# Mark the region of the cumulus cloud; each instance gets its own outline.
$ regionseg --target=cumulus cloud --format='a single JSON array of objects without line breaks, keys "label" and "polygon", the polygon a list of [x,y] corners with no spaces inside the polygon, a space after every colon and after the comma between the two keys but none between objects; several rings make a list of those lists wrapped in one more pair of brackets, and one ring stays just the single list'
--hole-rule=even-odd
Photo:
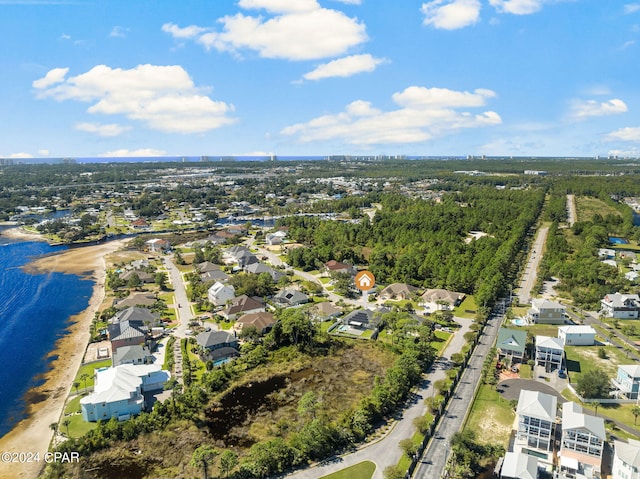
[{"label": "cumulus cloud", "polygon": [[257,52],[261,57],[292,60],[311,60],[338,56],[346,53],[349,49],[367,41],[366,28],[364,24],[336,10],[321,7],[315,0],[298,0],[294,2],[287,0],[242,0],[237,4],[243,9],[263,9],[273,16],[268,17],[247,15],[240,13],[219,18],[220,30],[195,26],[182,28],[172,23],[163,25],[162,30],[177,39],[193,39],[208,50],[212,49],[240,54],[245,50]]},{"label": "cumulus cloud", "polygon": [[75,129],[77,130],[95,134],[102,137],[113,137],[118,136],[131,128],[127,127],[117,124],[105,124],[85,122],[81,122],[74,125]]},{"label": "cumulus cloud", "polygon": [[8,155],[8,158],[15,159],[27,158],[31,158],[34,156],[30,154],[25,152],[17,152],[19,153],[15,153]]},{"label": "cumulus cloud", "polygon": [[619,141],[640,142],[640,127],[625,127],[610,133],[604,138],[609,141]]},{"label": "cumulus cloud", "polygon": [[373,72],[377,66],[385,61],[384,59],[376,58],[369,54],[362,54],[344,57],[318,66],[314,70],[303,75],[303,78],[307,80],[318,80],[333,77],[347,77],[364,72]]},{"label": "cumulus cloud", "polygon": [[423,23],[426,25],[441,29],[452,30],[463,28],[474,24],[478,21],[481,7],[480,0],[433,0],[433,1],[422,4],[421,11],[425,16]]},{"label": "cumulus cloud", "polygon": [[545,0],[489,0],[490,5],[496,8],[497,11],[501,13],[508,13],[518,15],[523,15],[535,13],[542,9]]},{"label": "cumulus cloud", "polygon": [[103,153],[98,156],[102,157],[157,157],[166,155],[166,151],[150,148],[143,148],[135,150],[121,149]]},{"label": "cumulus cloud", "polygon": [[595,100],[575,100],[570,107],[569,118],[575,120],[582,120],[591,117],[605,116],[623,113],[628,110],[627,106],[621,99],[613,99],[603,102],[599,102]]},{"label": "cumulus cloud", "polygon": [[305,123],[294,124],[283,129],[280,134],[297,137],[303,143],[325,140],[339,140],[352,145],[372,145],[422,142],[454,132],[462,129],[496,125],[501,123],[501,118],[494,110],[475,114],[465,111],[458,111],[459,108],[484,106],[487,99],[494,97],[495,93],[489,90],[479,89],[472,92],[463,92],[440,88],[430,88],[411,86],[400,92],[393,94],[392,99],[400,108],[385,112],[373,107],[369,102],[360,99],[347,105],[344,111],[337,114],[320,116]]},{"label": "cumulus cloud", "polygon": [[181,66],[158,66],[146,64],[128,70],[101,65],[96,66],[85,73],[72,77],[66,78],[68,69],[53,69],[43,78],[32,82],[39,99],[50,98],[59,101],[74,100],[91,104],[87,111],[92,114],[123,115],[129,119],[141,122],[151,129],[173,133],[199,133],[209,131],[234,122],[230,115],[234,110],[233,105],[213,100],[202,93],[202,89],[197,88],[188,74]]}]

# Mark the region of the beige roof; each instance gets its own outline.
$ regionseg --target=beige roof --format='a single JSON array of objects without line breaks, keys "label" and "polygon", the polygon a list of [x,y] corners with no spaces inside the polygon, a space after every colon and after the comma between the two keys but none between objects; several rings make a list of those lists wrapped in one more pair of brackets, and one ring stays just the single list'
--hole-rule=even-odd
[{"label": "beige roof", "polygon": [[237,319],[235,324],[237,329],[241,329],[247,326],[255,326],[258,331],[261,331],[273,325],[276,321],[274,316],[272,313],[264,312],[260,312],[256,313],[252,313],[246,314]]},{"label": "beige roof", "polygon": [[421,296],[423,300],[430,302],[434,302],[443,301],[448,303],[453,304],[464,299],[465,295],[464,293],[454,292],[443,289],[429,289]]}]

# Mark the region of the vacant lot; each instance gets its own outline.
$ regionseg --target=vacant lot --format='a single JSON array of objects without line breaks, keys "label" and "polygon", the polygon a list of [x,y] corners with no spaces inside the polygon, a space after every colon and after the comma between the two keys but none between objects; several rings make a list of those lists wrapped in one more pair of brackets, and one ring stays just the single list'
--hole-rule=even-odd
[{"label": "vacant lot", "polygon": [[515,414],[510,402],[503,398],[492,386],[486,385],[482,385],[472,408],[466,428],[476,432],[476,436],[480,442],[488,444],[503,444],[507,449]]},{"label": "vacant lot", "polygon": [[603,217],[609,214],[620,216],[620,214],[617,210],[603,202],[602,200],[596,198],[583,196],[577,196],[575,200],[577,213],[577,221],[590,221],[595,214],[599,214]]},{"label": "vacant lot", "polygon": [[[625,352],[613,346],[566,346],[565,350],[567,367],[572,383],[576,383],[581,375],[595,369],[599,369],[603,371],[610,377],[616,376],[618,365],[631,363],[631,360],[627,358]],[[604,350],[605,358],[600,358],[599,353],[600,349]]]}]

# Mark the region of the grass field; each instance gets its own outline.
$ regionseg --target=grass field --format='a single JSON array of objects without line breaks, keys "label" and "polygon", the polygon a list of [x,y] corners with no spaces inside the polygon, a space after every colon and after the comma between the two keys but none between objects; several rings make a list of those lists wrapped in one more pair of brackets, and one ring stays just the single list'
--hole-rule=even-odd
[{"label": "grass field", "polygon": [[590,221],[595,214],[599,214],[603,217],[609,214],[617,216],[621,216],[617,210],[603,202],[602,200],[596,198],[584,196],[576,196],[575,201],[576,205],[577,221]]},{"label": "grass field", "polygon": [[508,448],[508,443],[515,414],[509,402],[500,396],[500,394],[489,385],[482,385],[475,400],[466,426],[465,427],[476,432],[479,441],[488,444],[500,444]]},{"label": "grass field", "polygon": [[[478,308],[473,296],[467,295],[462,303],[458,307],[454,308],[453,312],[454,316],[459,317],[470,319],[474,319]],[[468,311],[475,311],[474,313],[466,312]]]},{"label": "grass field", "polygon": [[[631,361],[626,356],[625,352],[620,350],[613,346],[567,346],[565,349],[567,368],[571,378],[572,383],[576,383],[581,375],[596,369],[600,369],[606,373],[609,377],[614,377],[617,373],[617,367],[621,364],[629,363]],[[606,354],[606,358],[599,358],[598,353],[599,348],[603,348]]]},{"label": "grass field", "polygon": [[320,479],[372,479],[376,467],[374,463],[369,461],[365,461],[323,477]]},{"label": "grass field", "polygon": [[[94,370],[105,367],[112,367],[112,359],[107,359],[105,360],[99,361],[86,364],[83,364],[79,369],[74,380],[80,383],[79,391],[82,391],[86,387],[88,388],[94,386]],[[86,386],[85,381],[81,378],[84,374],[88,374],[89,376],[86,381]]]}]

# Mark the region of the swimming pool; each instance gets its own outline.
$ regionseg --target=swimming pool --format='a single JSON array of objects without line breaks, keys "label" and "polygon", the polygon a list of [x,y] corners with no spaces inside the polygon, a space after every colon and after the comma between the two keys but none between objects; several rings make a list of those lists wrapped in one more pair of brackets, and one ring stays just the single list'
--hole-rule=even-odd
[{"label": "swimming pool", "polygon": [[515,319],[511,320],[512,324],[519,326],[525,326],[529,323],[527,321],[521,318],[517,318]]},{"label": "swimming pool", "polygon": [[629,242],[627,239],[619,237],[609,237],[608,239],[611,243],[616,244],[629,244]]}]

